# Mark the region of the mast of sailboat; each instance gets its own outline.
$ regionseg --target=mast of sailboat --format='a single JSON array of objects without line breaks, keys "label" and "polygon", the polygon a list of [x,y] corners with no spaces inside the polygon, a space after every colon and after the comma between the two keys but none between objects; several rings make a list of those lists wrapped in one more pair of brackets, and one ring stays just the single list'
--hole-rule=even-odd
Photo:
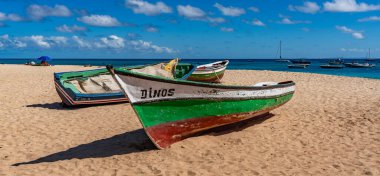
[{"label": "mast of sailboat", "polygon": [[368,56],[370,60],[371,57],[371,51],[369,47],[369,51]]},{"label": "mast of sailboat", "polygon": [[280,59],[282,59],[282,41],[280,39]]}]

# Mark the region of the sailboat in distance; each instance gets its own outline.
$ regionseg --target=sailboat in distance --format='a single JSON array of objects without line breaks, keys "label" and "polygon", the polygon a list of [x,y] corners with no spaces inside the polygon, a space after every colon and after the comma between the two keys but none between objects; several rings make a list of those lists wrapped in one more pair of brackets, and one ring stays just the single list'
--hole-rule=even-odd
[{"label": "sailboat in distance", "polygon": [[372,59],[371,56],[371,51],[369,47],[367,58],[365,61],[373,61],[376,59]]},{"label": "sailboat in distance", "polygon": [[276,54],[276,57],[278,52],[279,52],[279,59],[275,60],[277,62],[290,62],[290,61],[286,59],[282,59],[282,42],[280,39],[280,44]]}]

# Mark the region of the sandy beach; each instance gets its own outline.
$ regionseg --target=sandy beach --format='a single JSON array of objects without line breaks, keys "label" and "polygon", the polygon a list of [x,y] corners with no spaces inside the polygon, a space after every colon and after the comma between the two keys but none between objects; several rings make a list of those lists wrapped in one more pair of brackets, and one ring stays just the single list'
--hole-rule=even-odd
[{"label": "sandy beach", "polygon": [[131,106],[127,103],[71,109],[60,106],[61,101],[54,88],[53,73],[56,72],[91,69],[96,67],[68,66],[36,67],[20,65],[0,65],[0,176],[33,175],[39,176],[50,175],[102,175],[107,176],[136,175],[304,175],[380,175],[380,80],[301,73],[260,71],[227,70],[222,83],[229,84],[252,85],[257,82],[268,81],[281,81],[292,80],[296,82],[296,93],[292,100],[283,106],[272,111],[270,116],[254,120],[245,125],[212,132],[183,140],[164,150],[156,149],[144,132]]}]

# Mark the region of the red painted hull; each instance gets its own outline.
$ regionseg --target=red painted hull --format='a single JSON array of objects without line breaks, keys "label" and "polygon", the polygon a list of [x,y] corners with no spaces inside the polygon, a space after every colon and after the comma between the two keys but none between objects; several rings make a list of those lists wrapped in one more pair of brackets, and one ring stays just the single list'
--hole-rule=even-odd
[{"label": "red painted hull", "polygon": [[194,81],[203,82],[220,82],[220,81],[224,75],[224,73],[221,73],[223,74],[218,74],[220,75],[216,76],[209,77],[205,79],[195,78],[190,77],[186,80]]},{"label": "red painted hull", "polygon": [[230,115],[222,116],[215,116],[200,118],[196,118],[184,120],[168,123],[146,128],[145,130],[148,135],[154,142],[159,149],[167,148],[172,144],[179,141],[191,136],[199,132],[207,130],[213,128],[242,121],[256,117],[267,113],[274,108],[252,113],[246,113]]}]

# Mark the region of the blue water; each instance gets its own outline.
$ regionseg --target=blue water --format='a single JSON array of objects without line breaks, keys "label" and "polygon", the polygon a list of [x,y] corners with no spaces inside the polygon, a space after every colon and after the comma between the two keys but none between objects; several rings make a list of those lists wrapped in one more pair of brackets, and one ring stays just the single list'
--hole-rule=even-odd
[{"label": "blue water", "polygon": [[[304,69],[291,69],[286,66],[290,63],[282,62],[277,62],[273,59],[230,59],[230,63],[227,69],[252,70],[267,70],[278,71],[301,72],[314,73],[323,74],[356,77],[368,78],[375,79],[380,79],[380,59],[375,60],[370,62],[371,63],[377,64],[377,66],[373,68],[354,68],[332,69],[323,69],[318,66],[327,63],[328,60],[320,59],[313,59],[311,64],[308,68]],[[81,65],[90,64],[96,66],[104,66],[108,64],[111,64],[115,66],[134,65],[139,65],[157,63],[163,61],[168,61],[168,59],[54,59],[48,63],[55,65]],[[204,64],[216,61],[218,60],[204,59],[182,59],[181,62],[196,64]],[[0,59],[0,63],[7,64],[23,64],[32,60],[24,59]],[[350,62],[353,60],[345,59],[346,62]]]}]

